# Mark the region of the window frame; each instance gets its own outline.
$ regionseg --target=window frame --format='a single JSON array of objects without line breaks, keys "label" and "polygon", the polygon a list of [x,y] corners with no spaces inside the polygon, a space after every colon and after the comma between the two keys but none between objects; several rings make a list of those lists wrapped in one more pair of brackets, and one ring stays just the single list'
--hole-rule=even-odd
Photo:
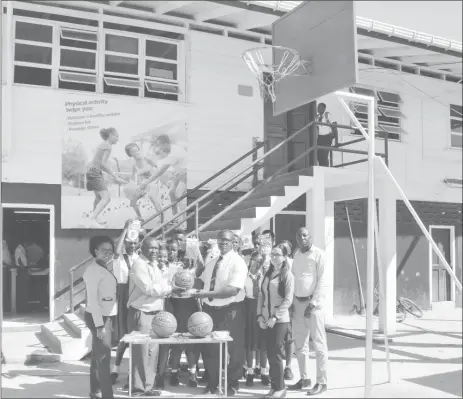
[{"label": "window frame", "polygon": [[[12,48],[12,63],[13,67],[12,84],[33,87],[48,87],[54,89],[75,91],[80,93],[80,90],[73,90],[59,87],[60,82],[94,85],[93,93],[97,94],[125,96],[124,94],[105,93],[105,78],[125,79],[132,80],[138,78],[139,85],[138,90],[138,98],[149,98],[167,101],[186,102],[185,90],[186,84],[185,77],[186,60],[184,56],[185,42],[188,38],[180,39],[173,39],[125,31],[118,31],[106,28],[76,24],[68,22],[45,20],[39,20],[35,18],[13,15]],[[15,61],[15,43],[21,43],[41,47],[52,48],[52,60],[50,65],[20,61]],[[50,26],[52,30],[52,43],[36,42],[20,39],[16,39],[16,22],[21,22],[44,26]],[[15,66],[47,69],[51,70],[51,85],[47,86],[14,82],[14,70]],[[95,69],[90,69],[65,66],[61,66],[62,50],[95,54]],[[137,75],[106,71],[106,55],[110,55],[138,59],[138,71]],[[106,34],[123,37],[132,37],[138,39],[138,55],[106,50]],[[176,65],[176,79],[170,79],[158,77],[152,77],[147,74],[146,65],[148,61],[160,62],[162,63]],[[146,47],[148,41],[172,44],[176,46],[176,60],[152,56],[148,56]],[[77,38],[71,38],[65,37],[66,30],[96,34],[96,49],[79,48],[61,44],[61,39],[95,43],[95,41]],[[68,73],[78,75],[96,76],[96,84],[76,80],[64,80],[60,78],[63,73]],[[175,91],[151,90],[147,87],[150,83],[177,87]],[[176,96],[176,99],[168,99],[145,96],[145,88],[149,92]]]},{"label": "window frame", "polygon": [[[462,151],[463,150],[463,146],[458,146],[452,145],[452,137],[456,135],[457,136],[463,136],[463,133],[455,132],[452,129],[452,121],[457,121],[461,123],[463,123],[463,115],[460,115],[460,117],[452,115],[452,107],[459,107],[463,109],[461,105],[454,104],[450,104],[449,107],[449,119],[450,125],[449,129],[450,133],[448,137],[449,137],[449,148],[454,150],[458,150]],[[453,109],[454,113],[455,112],[461,113],[462,112],[456,109]]]},{"label": "window frame", "polygon": [[[391,103],[383,100],[380,93],[390,94],[398,97],[399,102],[403,100],[399,94],[379,89],[359,86],[352,86],[349,88],[350,92],[358,94],[369,95],[374,95],[376,99],[375,118],[375,138],[378,139],[385,140],[386,133],[388,141],[402,142],[402,135],[406,134],[402,127],[402,119],[403,115],[401,111],[400,102],[395,103]],[[366,105],[353,100],[349,103],[350,108],[356,117],[362,124],[367,123],[368,117],[367,113],[361,111],[366,111]],[[353,130],[349,134],[356,136],[362,135],[357,130]],[[397,119],[398,123],[391,121],[381,120],[381,118],[386,118]],[[391,114],[398,113],[399,115],[394,116],[390,115],[386,115],[389,110]],[[388,129],[397,130],[397,132],[393,132]]]}]

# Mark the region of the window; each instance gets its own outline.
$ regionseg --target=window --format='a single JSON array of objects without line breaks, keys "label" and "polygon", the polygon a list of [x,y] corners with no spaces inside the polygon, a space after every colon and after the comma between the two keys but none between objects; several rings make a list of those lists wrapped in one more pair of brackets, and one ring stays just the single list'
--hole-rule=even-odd
[{"label": "window", "polygon": [[463,116],[462,112],[463,108],[461,105],[450,105],[450,125],[451,133],[450,144],[452,148],[457,148],[462,149],[462,128]]},{"label": "window", "polygon": [[[401,97],[397,94],[368,88],[358,87],[350,87],[351,92],[357,94],[376,97],[377,106],[375,111],[376,123],[376,137],[380,138],[399,141],[401,140],[401,136],[404,132],[401,126],[401,121],[403,117],[400,109]],[[351,101],[350,106],[356,117],[366,130],[368,126],[368,115],[367,104]],[[357,135],[361,135],[360,130],[355,130],[352,134]]]},{"label": "window", "polygon": [[52,77],[53,41],[54,26],[29,22],[17,21],[15,25],[14,38],[14,82],[24,84],[44,86],[51,86]]},{"label": "window", "polygon": [[133,32],[109,29],[105,23],[102,38],[97,27],[90,24],[85,25],[57,20],[51,18],[38,20],[25,16],[15,14],[14,51],[14,83],[49,87],[72,90],[155,98],[178,101],[180,95],[179,70],[179,39],[153,36],[151,32]]}]

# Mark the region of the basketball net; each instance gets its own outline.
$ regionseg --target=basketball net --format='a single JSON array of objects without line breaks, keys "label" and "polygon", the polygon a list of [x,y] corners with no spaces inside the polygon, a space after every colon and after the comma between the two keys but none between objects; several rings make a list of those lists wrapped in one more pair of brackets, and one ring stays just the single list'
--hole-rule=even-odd
[{"label": "basketball net", "polygon": [[242,57],[251,71],[256,77],[259,83],[260,92],[263,99],[269,99],[274,103],[276,100],[276,87],[277,83],[289,75],[298,76],[308,75],[307,68],[307,62],[301,60],[298,52],[291,48],[276,46],[269,46],[250,49],[244,52]]}]

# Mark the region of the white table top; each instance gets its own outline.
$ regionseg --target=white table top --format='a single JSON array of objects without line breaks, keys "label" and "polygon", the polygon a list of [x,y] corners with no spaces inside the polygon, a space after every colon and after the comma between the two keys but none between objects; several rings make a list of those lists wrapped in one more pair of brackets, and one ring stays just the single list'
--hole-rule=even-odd
[{"label": "white table top", "polygon": [[171,337],[167,338],[161,338],[157,337],[154,333],[150,334],[145,334],[135,331],[122,337],[121,341],[128,343],[137,344],[155,343],[158,344],[182,344],[205,343],[221,343],[230,342],[234,340],[229,336],[222,338],[217,338],[211,334],[203,338],[194,337],[191,333],[174,333]]}]

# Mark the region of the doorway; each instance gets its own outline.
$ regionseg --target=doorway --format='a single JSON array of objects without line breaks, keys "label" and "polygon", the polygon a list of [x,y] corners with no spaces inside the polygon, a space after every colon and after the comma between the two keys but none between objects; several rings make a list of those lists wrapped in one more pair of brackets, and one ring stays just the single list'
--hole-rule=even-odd
[{"label": "doorway", "polygon": [[296,238],[296,234],[299,228],[306,226],[306,213],[301,211],[282,211],[277,214],[271,219],[270,226],[271,230],[275,232],[275,242],[279,243],[284,240],[286,240],[290,242],[292,246],[292,257],[297,247]]},{"label": "doorway", "polygon": [[[431,282],[430,287],[430,295],[432,303],[432,307],[446,305],[454,305],[455,293],[455,285],[449,274],[445,268],[430,244],[429,243],[430,275]],[[453,271],[455,271],[455,232],[453,226],[430,226],[430,233],[433,239],[443,254]]]},{"label": "doorway", "polygon": [[55,261],[54,232],[54,206],[50,205],[14,204],[2,204],[3,220],[3,247],[5,255],[3,257],[3,285],[2,290],[5,318],[18,318],[25,319],[42,315],[47,319],[53,320],[54,267]]}]

